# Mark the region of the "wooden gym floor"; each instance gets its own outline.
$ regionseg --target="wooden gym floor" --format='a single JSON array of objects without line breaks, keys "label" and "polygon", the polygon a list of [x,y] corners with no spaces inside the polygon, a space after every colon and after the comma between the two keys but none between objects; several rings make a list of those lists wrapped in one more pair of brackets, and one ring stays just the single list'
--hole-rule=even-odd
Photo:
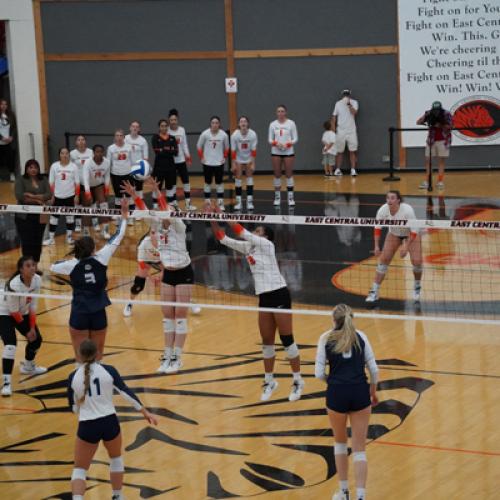
[{"label": "wooden gym floor", "polygon": [[[127,470],[124,492],[127,498],[190,499],[246,497],[254,496],[267,499],[329,499],[338,485],[333,462],[333,441],[324,412],[323,383],[313,378],[316,339],[330,326],[329,317],[294,315],[294,331],[301,348],[306,387],[304,399],[292,404],[287,400],[291,379],[282,349],[278,349],[277,373],[280,386],[268,403],[259,402],[262,367],[256,313],[204,309],[199,316],[191,316],[183,370],[173,377],[155,374],[162,348],[161,316],[157,306],[137,305],[131,318],[123,319],[121,303],[108,308],[107,362],[116,365],[147,406],[160,415],[160,426],[151,430],[125,402],[116,400],[124,438],[124,457]],[[357,318],[356,325],[370,336],[380,368],[380,405],[373,410],[367,450],[369,463],[368,498],[434,499],[497,498],[500,483],[499,378],[500,333],[498,325],[409,320]],[[74,365],[67,330],[69,305],[67,301],[41,300],[39,323],[45,342],[36,360],[51,369],[45,375],[28,379],[18,374],[24,343],[20,341],[14,376],[14,396],[0,400],[0,492],[5,498],[28,499],[68,498],[76,420],[66,406],[64,382]],[[421,218],[430,213],[437,217],[463,216],[500,221],[499,174],[490,172],[448,174],[445,195],[429,199],[416,188],[421,176],[405,173],[401,183],[394,183],[417,207]],[[355,179],[325,180],[319,176],[297,176],[297,214],[324,210],[331,204],[353,208],[351,195],[358,199],[360,212],[374,214],[388,185],[381,182],[382,174],[364,174]],[[125,297],[135,268],[134,244],[144,228],[134,227],[110,270],[113,297]],[[87,499],[110,498],[106,453],[100,449],[89,472]],[[194,297],[222,303],[256,303],[249,295],[234,296],[234,290],[217,291],[198,284]],[[269,176],[256,177],[257,212],[270,210]],[[20,251],[12,249],[0,254],[0,276],[8,275]],[[322,266],[303,265],[302,289],[314,286],[307,274],[320,275]],[[61,242],[53,249],[44,252],[42,268],[67,250]],[[315,299],[297,288],[295,307],[313,307]],[[349,299],[365,292],[371,276],[360,287],[341,292]],[[44,275],[47,290],[67,293],[64,283],[57,284]],[[11,184],[0,185],[1,203],[9,201]],[[297,254],[301,260],[302,236],[297,229]],[[497,245],[476,248],[499,254]],[[496,261],[491,263],[490,280],[495,280]],[[408,310],[388,301],[391,311]],[[154,290],[150,285],[144,298],[153,298]],[[194,188],[200,188],[201,179],[193,178]],[[492,292],[495,303],[499,303],[494,286]],[[364,234],[358,246],[365,244]]]}]

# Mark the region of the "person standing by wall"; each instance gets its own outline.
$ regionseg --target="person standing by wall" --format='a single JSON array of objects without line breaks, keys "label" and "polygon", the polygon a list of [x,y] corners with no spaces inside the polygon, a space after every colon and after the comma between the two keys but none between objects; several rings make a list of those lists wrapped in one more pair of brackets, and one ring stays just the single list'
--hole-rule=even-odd
[{"label": "person standing by wall", "polygon": [[426,178],[419,186],[420,189],[428,189],[431,172],[431,157],[438,157],[438,179],[437,188],[440,190],[444,189],[444,173],[446,160],[449,156],[451,141],[452,115],[449,111],[443,108],[441,102],[435,101],[432,105],[431,109],[426,111],[417,121],[417,125],[426,125],[429,127],[425,150],[426,164]]},{"label": "person standing by wall", "polygon": [[332,116],[332,130],[336,132],[336,151],[337,151],[335,176],[342,176],[342,170],[343,156],[346,145],[349,151],[351,170],[351,176],[357,176],[356,170],[358,145],[357,130],[355,118],[359,109],[359,104],[357,100],[351,98],[351,92],[348,88],[342,91],[342,98],[336,102]]},{"label": "person standing by wall", "polygon": [[15,156],[14,147],[15,143],[14,141],[16,129],[15,117],[10,109],[7,99],[0,99],[0,167],[4,166],[8,168],[11,183],[15,181]]}]

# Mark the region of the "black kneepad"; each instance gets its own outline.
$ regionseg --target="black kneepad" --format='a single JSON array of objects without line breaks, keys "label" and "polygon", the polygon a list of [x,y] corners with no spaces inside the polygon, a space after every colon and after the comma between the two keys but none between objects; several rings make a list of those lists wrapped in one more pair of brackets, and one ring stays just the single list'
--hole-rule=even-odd
[{"label": "black kneepad", "polygon": [[145,288],[146,278],[135,276],[134,280],[134,284],[132,286],[130,290],[131,294],[136,295],[137,295]]},{"label": "black kneepad", "polygon": [[281,335],[280,333],[280,337],[283,347],[287,348],[288,347],[294,343],[294,339],[293,334],[287,335]]}]

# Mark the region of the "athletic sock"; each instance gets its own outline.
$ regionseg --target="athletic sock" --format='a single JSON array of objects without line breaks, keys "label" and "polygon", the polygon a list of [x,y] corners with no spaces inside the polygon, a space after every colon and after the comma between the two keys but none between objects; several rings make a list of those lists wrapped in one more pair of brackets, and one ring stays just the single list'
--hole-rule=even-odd
[{"label": "athletic sock", "polygon": [[293,376],[294,383],[296,381],[300,381],[302,379],[300,370],[299,372],[292,372]]},{"label": "athletic sock", "polygon": [[356,494],[357,500],[364,500],[365,498],[366,493],[366,489],[364,488],[356,488]]},{"label": "athletic sock", "polygon": [[178,358],[179,359],[181,357],[182,353],[182,348],[177,346],[175,346],[173,351],[174,357]]},{"label": "athletic sock", "polygon": [[349,490],[348,480],[342,481],[341,479],[340,484],[340,489],[344,492]]},{"label": "athletic sock", "polygon": [[372,290],[377,291],[379,290],[380,286],[381,285],[375,282],[373,282],[372,286]]},{"label": "athletic sock", "polygon": [[268,384],[272,382],[274,377],[273,378],[273,373],[267,373],[266,371],[265,376],[265,383],[267,383]]}]

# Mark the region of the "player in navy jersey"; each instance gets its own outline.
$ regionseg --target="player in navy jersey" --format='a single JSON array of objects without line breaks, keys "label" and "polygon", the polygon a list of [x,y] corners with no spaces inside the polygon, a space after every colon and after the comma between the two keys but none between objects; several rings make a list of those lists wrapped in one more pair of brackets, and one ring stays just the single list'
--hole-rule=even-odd
[{"label": "player in navy jersey", "polygon": [[90,237],[85,236],[76,241],[72,252],[74,259],[59,261],[50,266],[51,272],[60,274],[69,275],[73,292],[73,296],[69,323],[71,337],[76,359],[78,360],[79,347],[82,341],[88,338],[94,339],[98,347],[99,357],[102,356],[105,340],[107,326],[106,307],[111,304],[106,290],[107,282],[107,266],[113,254],[118,247],[125,234],[129,212],[127,199],[122,198],[121,203],[121,220],[119,231],[115,233],[103,248],[95,253],[95,241]]},{"label": "player in navy jersey", "polygon": [[[354,329],[352,308],[344,304],[338,304],[333,311],[333,329],[322,334],[318,343],[315,367],[315,376],[327,382],[326,403],[329,418],[335,438],[334,454],[336,467],[339,474],[340,490],[334,495],[332,500],[349,500],[348,474],[347,421],[349,416],[351,431],[351,443],[356,483],[356,500],[364,500],[367,471],[367,462],[365,449],[371,406],[378,403],[376,392],[378,376],[378,369],[370,342],[364,333]],[[370,385],[368,383],[365,371],[365,365],[370,373]],[[325,371],[326,364],[330,365],[328,377]]]},{"label": "player in navy jersey", "polygon": [[88,338],[79,345],[79,357],[83,364],[77,370],[70,374],[68,382],[68,395],[69,405],[79,418],[79,422],[75,446],[74,467],[71,478],[73,500],[83,500],[86,487],[86,475],[101,439],[110,457],[110,479],[112,487],[112,500],[123,500],[122,490],[124,470],[124,465],[121,453],[122,442],[120,426],[113,403],[113,394],[114,390],[118,391],[122,397],[132,404],[136,410],[141,412],[148,423],[157,425],[157,419],[141,403],[131,389],[127,386],[118,372],[113,366],[101,364],[97,361],[99,353],[96,343]]}]

